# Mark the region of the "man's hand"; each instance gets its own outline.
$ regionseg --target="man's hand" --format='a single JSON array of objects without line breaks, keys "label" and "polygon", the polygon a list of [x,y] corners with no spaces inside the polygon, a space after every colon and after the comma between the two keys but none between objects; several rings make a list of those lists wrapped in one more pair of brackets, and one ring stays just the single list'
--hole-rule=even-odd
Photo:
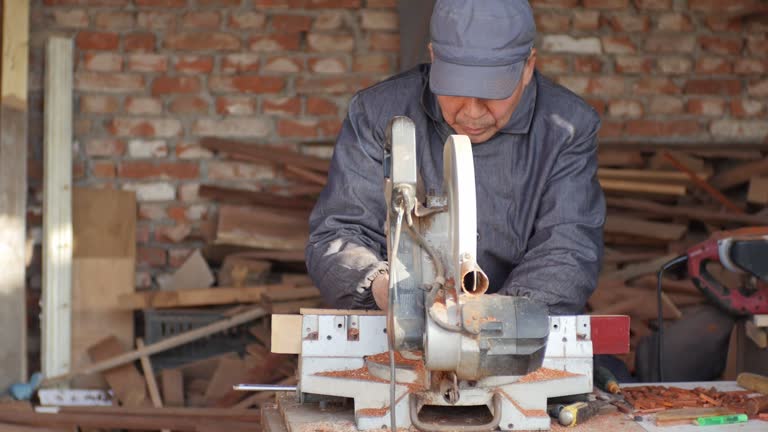
[{"label": "man's hand", "polygon": [[376,277],[372,283],[371,288],[374,299],[377,305],[381,310],[386,311],[388,306],[388,300],[389,278],[388,273],[383,273]]}]

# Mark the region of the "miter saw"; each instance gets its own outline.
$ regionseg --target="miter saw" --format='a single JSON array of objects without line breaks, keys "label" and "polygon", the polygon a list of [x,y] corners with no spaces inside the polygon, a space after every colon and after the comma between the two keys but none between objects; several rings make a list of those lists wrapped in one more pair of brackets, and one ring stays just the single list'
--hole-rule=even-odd
[{"label": "miter saw", "polygon": [[[593,338],[600,328],[613,334],[606,337],[619,343],[601,352],[625,352],[628,347],[628,318],[601,323],[591,316],[548,316],[547,307],[527,298],[485,294],[489,282],[476,260],[476,201],[472,145],[465,135],[451,135],[444,144],[444,196],[418,197],[417,143],[414,123],[406,117],[396,117],[390,122],[385,164],[390,285],[387,315],[378,312],[326,310],[302,310],[298,394],[301,401],[316,400],[319,395],[354,399],[354,423],[358,430],[413,427],[425,431],[461,430],[466,431],[549,429],[550,419],[546,412],[547,398],[592,392],[593,381]],[[430,408],[481,408],[488,418],[480,423],[465,417],[459,425],[421,415]]]}]

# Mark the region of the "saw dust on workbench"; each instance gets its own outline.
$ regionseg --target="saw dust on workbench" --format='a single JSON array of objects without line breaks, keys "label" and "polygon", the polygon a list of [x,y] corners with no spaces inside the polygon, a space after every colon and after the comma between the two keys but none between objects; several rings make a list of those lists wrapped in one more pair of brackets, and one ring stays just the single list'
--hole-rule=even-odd
[{"label": "saw dust on workbench", "polygon": [[672,386],[640,386],[623,389],[625,400],[634,406],[637,414],[660,412],[668,409],[722,407],[732,409],[736,411],[746,412],[746,403],[753,391],[718,391],[713,387],[709,389],[698,387],[690,390]]}]

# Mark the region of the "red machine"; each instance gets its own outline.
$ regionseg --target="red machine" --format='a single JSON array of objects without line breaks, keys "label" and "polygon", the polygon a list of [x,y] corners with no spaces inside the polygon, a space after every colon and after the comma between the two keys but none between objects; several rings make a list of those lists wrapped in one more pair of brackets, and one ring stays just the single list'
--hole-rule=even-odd
[{"label": "red machine", "polygon": [[[736,315],[768,314],[768,226],[746,228],[730,231],[723,231],[715,233],[706,241],[690,248],[686,253],[688,264],[688,273],[697,287],[712,300],[726,311]],[[735,289],[727,287],[713,276],[706,267],[709,262],[717,262],[730,271],[751,275],[746,285]]]}]

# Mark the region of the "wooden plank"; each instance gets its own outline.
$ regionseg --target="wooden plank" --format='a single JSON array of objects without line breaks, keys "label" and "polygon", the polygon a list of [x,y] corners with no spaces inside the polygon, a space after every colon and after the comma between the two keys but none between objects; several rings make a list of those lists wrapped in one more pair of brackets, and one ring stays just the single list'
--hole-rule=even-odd
[{"label": "wooden plank", "polygon": [[200,144],[205,148],[213,151],[244,155],[259,160],[281,164],[288,164],[304,168],[327,173],[331,162],[322,158],[304,155],[287,149],[274,146],[267,146],[255,143],[247,143],[239,141],[207,137],[200,140]]},{"label": "wooden plank", "polygon": [[154,291],[133,293],[119,297],[119,304],[122,309],[166,308],[214,305],[240,303],[257,303],[261,301],[264,293],[277,292],[294,289],[294,285],[282,284],[265,285],[239,288],[221,287],[216,287],[201,289],[194,289],[171,291]]},{"label": "wooden plank", "polygon": [[655,183],[633,181],[604,179],[599,179],[602,188],[607,192],[613,192],[636,193],[656,195],[682,196],[686,195],[686,185],[674,185]]},{"label": "wooden plank", "polygon": [[628,281],[635,278],[649,274],[656,274],[662,266],[677,256],[675,255],[666,255],[653,260],[643,263],[634,264],[625,266],[623,269],[613,272],[602,274],[599,279],[608,281],[606,280]]},{"label": "wooden plank", "polygon": [[272,323],[271,348],[272,353],[289,354],[301,354],[302,327],[302,321],[303,317],[300,315],[287,315],[275,314],[271,316]]},{"label": "wooden plank", "polygon": [[214,277],[212,272],[199,250],[195,250],[182,265],[173,275],[171,279],[163,289],[172,290],[170,291],[194,288],[207,288],[214,284]]},{"label": "wooden plank", "polygon": [[693,183],[727,208],[736,213],[741,214],[745,213],[741,208],[696,174],[692,168],[674,157],[671,153],[666,151],[662,153],[676,168],[688,175]]},{"label": "wooden plank", "polygon": [[[109,369],[103,372],[105,378],[116,397],[124,406],[133,407],[140,407],[149,406],[149,401],[145,381],[132,364],[125,364]],[[116,337],[110,336],[87,350],[93,362],[100,362],[124,354],[126,350]]]},{"label": "wooden plank", "polygon": [[225,258],[218,275],[219,279],[219,285],[238,287],[257,284],[264,282],[272,267],[272,263],[265,260],[255,259],[237,254],[233,254]]},{"label": "wooden plank", "polygon": [[[146,355],[141,355],[140,361],[146,384],[153,407],[158,408],[162,408],[163,404],[155,376],[149,357]],[[142,338],[136,338],[136,348],[139,350],[145,349],[145,345]]]},{"label": "wooden plank", "polygon": [[681,205],[673,206],[669,206],[645,200],[628,198],[606,197],[606,202],[608,207],[622,208],[627,209],[651,212],[661,216],[682,217],[699,220],[706,223],[738,223],[748,225],[764,225],[768,224],[768,216],[738,214],[726,211],[713,211],[691,206],[685,206]]},{"label": "wooden plank", "polygon": [[72,294],[72,267],[73,239],[72,216],[72,180],[73,44],[70,38],[51,35],[46,46],[46,63],[44,113],[43,249],[41,336],[41,361],[43,376],[53,376],[69,372],[71,364]]},{"label": "wooden plank", "polygon": [[611,213],[606,219],[604,230],[607,233],[611,233],[637,236],[642,237],[658,239],[668,241],[681,239],[687,230],[687,225],[648,221],[641,219],[625,216],[618,215]]},{"label": "wooden plank", "polygon": [[[72,368],[76,370],[89,366],[91,362],[87,353],[88,347],[111,335],[115,336],[123,346],[130,346],[134,338],[133,312],[120,307],[119,296],[134,293],[135,258],[106,257],[108,258],[76,258],[73,263],[72,330]],[[75,388],[104,388],[106,384],[100,374],[78,377],[71,382]]]},{"label": "wooden plank", "polygon": [[[598,175],[600,179],[612,179],[638,181],[646,181],[658,183],[665,183],[669,182],[676,183],[687,183],[691,179],[684,173],[674,171],[654,170],[632,169],[598,168]],[[706,178],[706,173],[699,173],[700,176]]]},{"label": "wooden plank", "polygon": [[161,373],[161,377],[162,395],[166,406],[171,407],[184,407],[183,373],[179,369],[164,369]]},{"label": "wooden plank", "polygon": [[201,185],[198,192],[199,196],[216,200],[227,204],[250,205],[301,210],[311,210],[314,206],[314,201],[306,198],[298,199],[261,191],[253,191],[207,185]]},{"label": "wooden plank", "polygon": [[309,226],[307,217],[294,214],[289,214],[285,211],[276,211],[269,209],[254,207],[231,206],[225,205],[220,207],[219,211],[216,244],[224,244],[246,246],[265,249],[284,250],[304,250],[308,239]]},{"label": "wooden plank", "polygon": [[205,392],[205,398],[207,405],[212,406],[221,398],[232,390],[234,385],[244,382],[247,372],[245,364],[241,358],[229,359],[226,358],[221,360],[208,385]]},{"label": "wooden plank", "polygon": [[614,166],[621,167],[641,168],[645,167],[645,162],[642,154],[638,151],[607,150],[603,149],[598,149],[598,162],[599,166],[604,167]]},{"label": "wooden plank", "polygon": [[135,193],[131,191],[121,191],[110,189],[95,189],[75,188],[73,195],[73,224],[75,228],[75,237],[74,254],[75,258],[86,257],[135,257],[136,253],[135,229],[137,209]]},{"label": "wooden plank", "polygon": [[233,427],[237,427],[237,431],[253,430],[253,419],[247,422],[233,421],[216,417],[204,417],[185,415],[172,415],[140,416],[132,414],[59,413],[55,414],[44,413],[0,410],[0,422],[6,422],[25,425],[35,425],[54,428],[79,426],[80,428],[93,429],[111,429],[149,431],[150,430],[169,429],[182,432],[197,432],[202,425],[216,424],[225,429],[234,431]]},{"label": "wooden plank", "polygon": [[768,204],[768,177],[755,177],[750,180],[747,198],[747,201],[751,203],[764,205]]},{"label": "wooden plank", "polygon": [[302,180],[319,185],[325,186],[327,182],[327,177],[324,175],[320,175],[313,172],[309,170],[299,167],[290,165],[286,165],[285,168],[286,172],[287,172],[299,179]]},{"label": "wooden plank", "polygon": [[760,160],[743,163],[736,166],[720,172],[710,179],[710,184],[717,189],[722,190],[728,189],[748,182],[753,177],[768,174],[768,157]]},{"label": "wooden plank", "polygon": [[27,192],[27,96],[29,29],[29,0],[4,0],[3,5],[2,48],[2,60],[0,84],[0,261],[3,267],[3,276],[0,280],[0,335],[3,345],[3,353],[0,357],[0,389],[5,389],[11,384],[27,380],[27,326],[25,284],[26,202]]}]

